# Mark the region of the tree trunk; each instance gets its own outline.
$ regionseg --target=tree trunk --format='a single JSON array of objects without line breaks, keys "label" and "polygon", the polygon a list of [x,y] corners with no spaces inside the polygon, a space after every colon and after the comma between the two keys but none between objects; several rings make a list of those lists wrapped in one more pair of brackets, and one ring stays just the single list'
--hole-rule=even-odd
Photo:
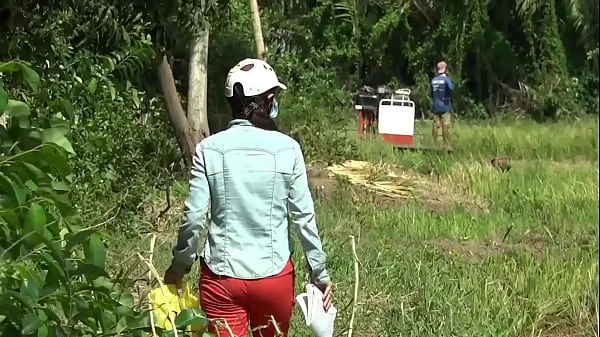
[{"label": "tree trunk", "polygon": [[267,51],[265,46],[263,37],[262,33],[261,24],[258,5],[257,0],[249,0],[250,4],[251,13],[252,19],[253,32],[256,46],[257,58],[267,61]]},{"label": "tree trunk", "polygon": [[187,118],[189,125],[192,140],[195,146],[203,139],[210,135],[207,113],[207,72],[208,52],[209,32],[208,28],[204,28],[192,43],[190,54],[188,95]]},{"label": "tree trunk", "polygon": [[189,124],[179,98],[174,81],[172,70],[167,59],[165,54],[157,70],[162,91],[166,101],[169,118],[174,128],[175,135],[182,152],[186,165],[190,166],[195,150],[195,144],[192,139]]}]

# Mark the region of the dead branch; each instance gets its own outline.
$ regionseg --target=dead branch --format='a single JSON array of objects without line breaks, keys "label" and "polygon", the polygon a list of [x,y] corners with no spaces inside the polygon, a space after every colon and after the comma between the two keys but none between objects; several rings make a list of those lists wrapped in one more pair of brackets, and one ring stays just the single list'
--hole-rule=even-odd
[{"label": "dead branch", "polygon": [[158,217],[159,218],[163,217],[171,208],[171,187],[169,186],[167,186],[165,191],[166,197],[166,203],[167,205],[165,209],[161,211]]}]

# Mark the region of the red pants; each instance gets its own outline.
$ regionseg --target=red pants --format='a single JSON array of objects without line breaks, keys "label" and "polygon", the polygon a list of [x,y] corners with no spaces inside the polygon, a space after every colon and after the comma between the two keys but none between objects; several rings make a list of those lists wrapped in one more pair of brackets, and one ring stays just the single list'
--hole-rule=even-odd
[{"label": "red pants", "polygon": [[276,330],[272,322],[272,315],[283,335],[287,337],[295,299],[294,294],[294,286],[295,280],[293,263],[290,258],[283,271],[276,275],[262,279],[250,280],[245,280],[220,276],[213,273],[203,261],[201,265],[200,294],[201,306],[209,319],[225,319],[235,336],[232,336],[220,323],[210,326],[211,332],[220,337],[247,337],[249,326],[253,337],[276,337]]}]

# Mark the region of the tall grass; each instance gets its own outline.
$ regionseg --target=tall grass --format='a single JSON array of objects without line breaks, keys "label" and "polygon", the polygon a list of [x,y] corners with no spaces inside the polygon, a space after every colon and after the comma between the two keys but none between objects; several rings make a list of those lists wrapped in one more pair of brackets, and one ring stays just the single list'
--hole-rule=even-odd
[{"label": "tall grass", "polygon": [[[350,234],[358,237],[358,254],[361,260],[359,306],[354,336],[596,336],[598,297],[598,120],[585,120],[577,123],[541,124],[525,121],[491,124],[473,124],[457,123],[452,127],[454,153],[449,155],[432,152],[397,152],[377,139],[353,139],[357,144],[355,158],[397,164],[403,169],[421,173],[430,183],[429,197],[443,201],[432,205],[419,199],[399,201],[384,200],[356,187],[339,183],[328,197],[316,199],[318,223],[329,258],[329,268],[336,286],[335,299],[339,312],[336,324],[338,333],[347,328],[353,289],[353,258],[347,238]],[[178,211],[171,214],[170,225],[160,238],[155,257],[159,268],[166,268],[180,215]],[[513,158],[512,170],[502,174],[487,162],[498,153]],[[305,326],[300,311],[295,311],[291,337],[311,337]],[[301,249],[296,244],[297,290],[302,289],[305,281]],[[430,124],[418,123],[419,145],[430,145]],[[115,243],[117,253],[137,247],[146,249],[144,240]],[[179,204],[185,195],[186,183],[182,182],[177,190]],[[475,208],[470,206],[469,200],[482,200],[484,207]],[[190,277],[196,280],[195,270]]]},{"label": "tall grass", "polygon": [[[360,235],[359,254],[363,262],[361,276],[363,281],[359,321],[362,336],[595,336],[598,297],[598,120],[592,119],[569,124],[540,124],[529,121],[477,124],[456,123],[452,129],[454,153],[449,155],[432,152],[400,152],[376,139],[358,141],[357,158],[395,163],[407,170],[416,170],[436,181],[439,188],[430,193],[446,193],[449,189],[461,194],[465,200],[479,198],[487,201],[487,210],[474,210],[458,202],[442,211],[430,208],[418,201],[396,203],[362,200],[342,185],[332,199],[320,200],[318,204],[319,223],[325,237],[335,279],[339,282],[337,289],[338,307],[351,297],[352,259],[348,245],[342,242],[349,235]],[[488,161],[495,155],[507,155],[513,159],[511,171],[503,174],[492,167]],[[417,145],[431,146],[430,123],[417,123]],[[348,314],[342,311],[339,323],[342,327]],[[302,331],[293,336],[310,336]],[[302,323],[296,324],[300,332]]]}]

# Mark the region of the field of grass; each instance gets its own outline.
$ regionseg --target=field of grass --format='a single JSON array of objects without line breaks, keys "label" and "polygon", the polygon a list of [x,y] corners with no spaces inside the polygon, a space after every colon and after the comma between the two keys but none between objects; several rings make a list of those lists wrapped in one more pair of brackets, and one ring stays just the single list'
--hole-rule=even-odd
[{"label": "field of grass", "polygon": [[[529,121],[491,124],[469,124],[458,122],[452,127],[454,154],[415,152],[399,153],[376,139],[360,139],[357,159],[398,165],[398,170],[417,175],[427,188],[414,198],[398,200],[378,196],[342,181],[322,179],[324,191],[315,195],[319,228],[329,257],[329,269],[336,286],[335,303],[338,308],[337,333],[345,332],[349,321],[354,282],[353,259],[348,237],[353,234],[357,239],[357,252],[360,259],[360,286],[354,336],[597,336],[598,286],[598,119],[591,119],[572,124],[537,124]],[[166,268],[186,188],[184,181],[175,190],[177,201],[166,220],[151,220],[165,205],[159,198],[148,205],[149,221],[161,222],[154,261],[161,272]],[[147,250],[148,240],[114,241],[113,262],[134,249]],[[512,170],[504,174],[495,170],[488,161],[498,154],[512,157]],[[307,337],[311,335],[304,325],[300,310],[295,310],[291,337]],[[430,142],[430,124],[422,122],[417,125],[420,145]],[[297,290],[301,290],[306,280],[302,270],[298,270]],[[297,246],[295,256],[298,266],[303,267],[301,249]],[[187,278],[196,281],[195,273]]]}]

